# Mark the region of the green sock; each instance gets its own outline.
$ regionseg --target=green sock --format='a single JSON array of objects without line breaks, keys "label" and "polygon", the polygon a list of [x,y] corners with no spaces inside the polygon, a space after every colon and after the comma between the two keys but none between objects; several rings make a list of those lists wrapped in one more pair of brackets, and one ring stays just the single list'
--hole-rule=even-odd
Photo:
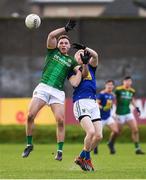
[{"label": "green sock", "polygon": [[64,143],[65,142],[58,142],[58,149],[56,150],[61,151],[62,151]]},{"label": "green sock", "polygon": [[27,136],[26,139],[27,139],[27,143],[28,145],[32,145],[32,136]]},{"label": "green sock", "polygon": [[135,142],[134,145],[135,143],[135,147],[136,149],[140,149],[140,147],[139,142]]}]

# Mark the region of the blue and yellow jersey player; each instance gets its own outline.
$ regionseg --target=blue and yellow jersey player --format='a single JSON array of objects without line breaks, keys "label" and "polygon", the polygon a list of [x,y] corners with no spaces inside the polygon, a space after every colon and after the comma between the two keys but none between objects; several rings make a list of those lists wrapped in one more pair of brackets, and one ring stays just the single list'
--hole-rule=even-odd
[{"label": "blue and yellow jersey player", "polygon": [[[118,131],[118,127],[116,122],[112,116],[112,113],[111,113],[115,96],[113,92],[114,86],[114,82],[113,80],[109,80],[105,82],[105,88],[98,94],[97,95],[97,101],[99,105],[100,109],[102,125],[104,127],[106,124],[111,131],[111,133],[109,139],[108,145],[111,154],[115,154],[116,150],[115,152],[114,142],[116,135],[117,137]],[[95,148],[94,151],[95,154],[97,154],[97,148]]]},{"label": "blue and yellow jersey player", "polygon": [[[98,62],[98,54],[93,50],[89,48],[79,44],[74,43],[74,47],[78,50],[75,55],[75,59],[77,60],[78,64],[80,64],[86,72],[86,76],[85,76],[81,78],[79,83],[77,85],[74,75],[70,75],[69,80],[74,87],[73,100],[73,110],[76,120],[78,120],[81,126],[85,132],[86,134],[84,141],[84,145],[83,149],[80,154],[75,160],[75,163],[80,166],[83,170],[88,171],[92,171],[95,169],[94,168],[91,161],[90,155],[90,151],[95,148],[96,144],[101,140],[102,136],[102,127],[100,113],[99,107],[97,103],[96,102],[96,82],[95,73],[97,68]],[[82,74],[84,74],[83,71]],[[79,78],[76,79],[79,80]]]}]

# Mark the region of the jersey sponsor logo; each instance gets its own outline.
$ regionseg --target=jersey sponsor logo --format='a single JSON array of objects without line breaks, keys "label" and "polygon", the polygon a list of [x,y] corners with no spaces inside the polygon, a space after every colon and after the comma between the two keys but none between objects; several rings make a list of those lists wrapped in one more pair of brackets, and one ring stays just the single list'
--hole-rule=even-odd
[{"label": "jersey sponsor logo", "polygon": [[68,62],[71,63],[73,61],[70,59],[68,59]]},{"label": "jersey sponsor logo", "polygon": [[132,93],[128,91],[124,92],[121,92],[121,98],[126,99],[132,99],[133,93]]},{"label": "jersey sponsor logo", "polygon": [[66,60],[63,56],[62,59],[60,56],[56,55],[54,55],[53,59],[57,61],[62,64],[65,64],[67,67],[71,67],[71,62],[73,61],[69,61],[72,59],[68,59],[66,62]]},{"label": "jersey sponsor logo", "polygon": [[109,99],[108,99],[105,106],[104,107],[105,112],[106,111],[111,109],[112,107],[113,101]]}]

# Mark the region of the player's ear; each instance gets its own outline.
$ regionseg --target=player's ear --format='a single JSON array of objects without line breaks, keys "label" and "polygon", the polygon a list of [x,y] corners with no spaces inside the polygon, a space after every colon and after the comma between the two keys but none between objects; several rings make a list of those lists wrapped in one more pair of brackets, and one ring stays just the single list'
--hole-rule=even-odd
[{"label": "player's ear", "polygon": [[71,48],[71,44],[69,42],[69,48]]},{"label": "player's ear", "polygon": [[59,42],[57,42],[57,49],[59,45]]}]

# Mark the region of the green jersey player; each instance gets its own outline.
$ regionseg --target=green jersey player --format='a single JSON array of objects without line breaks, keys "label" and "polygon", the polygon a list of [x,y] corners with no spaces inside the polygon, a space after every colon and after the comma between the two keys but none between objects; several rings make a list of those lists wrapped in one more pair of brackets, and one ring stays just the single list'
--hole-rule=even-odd
[{"label": "green jersey player", "polygon": [[[130,109],[130,104],[132,104],[136,110],[138,114],[139,115],[140,115],[140,111],[138,107],[137,108],[134,100],[135,90],[131,87],[132,85],[132,78],[129,76],[128,76],[124,78],[123,83],[121,86],[116,87],[115,91],[116,99],[116,103],[117,107],[116,108],[117,120],[120,133],[124,124],[127,124],[131,130],[132,134],[132,139],[135,145],[135,153],[138,154],[144,154],[140,148],[139,141],[139,133],[136,119],[135,119],[133,114],[132,113]],[[111,145],[111,150],[112,148],[112,143]]]},{"label": "green jersey player", "polygon": [[65,95],[63,89],[64,82],[69,72],[73,70],[73,69],[77,71],[77,65],[76,61],[72,57],[68,55],[68,52],[71,46],[70,41],[68,36],[64,34],[75,27],[76,23],[74,20],[70,20],[65,27],[60,28],[53,31],[49,33],[47,40],[47,53],[41,79],[41,81],[38,86],[34,89],[33,95],[29,108],[26,124],[26,129],[27,145],[23,153],[22,152],[22,157],[28,157],[28,156],[33,149],[32,138],[32,130],[34,126],[34,120],[37,114],[46,104],[50,106],[52,111],[54,114],[57,124],[57,141],[58,145],[57,154],[55,157],[56,160],[62,160],[62,152],[65,134],[64,119],[64,105]]}]

